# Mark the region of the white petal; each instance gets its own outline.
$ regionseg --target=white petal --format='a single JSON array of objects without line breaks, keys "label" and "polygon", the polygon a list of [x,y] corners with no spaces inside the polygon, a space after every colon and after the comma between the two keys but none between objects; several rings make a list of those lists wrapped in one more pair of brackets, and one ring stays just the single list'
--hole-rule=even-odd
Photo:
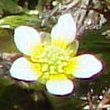
[{"label": "white petal", "polygon": [[39,42],[40,44],[40,39],[39,34],[34,28],[27,26],[20,26],[16,28],[14,34],[14,40],[18,49],[25,54],[29,55],[30,52],[32,48],[38,44]]},{"label": "white petal", "polygon": [[18,59],[13,63],[11,68],[10,71],[11,76],[18,79],[29,81],[37,80],[38,77],[36,71],[35,72],[32,68],[32,66],[31,62],[29,62],[26,58],[22,57]]},{"label": "white petal", "polygon": [[47,89],[49,93],[56,95],[65,95],[70,94],[73,90],[74,86],[73,88],[73,84],[72,81],[71,81],[67,79],[60,79],[56,80],[51,80],[47,81],[46,86]]},{"label": "white petal", "polygon": [[86,54],[84,55],[82,55],[75,58],[74,58],[73,62],[75,60],[77,64],[76,67],[76,69],[73,73],[74,76],[78,78],[89,78],[101,71],[102,67],[102,63],[96,58],[92,55]]},{"label": "white petal", "polygon": [[64,40],[68,43],[70,43],[75,39],[76,33],[76,24],[72,16],[70,15],[72,14],[66,14],[62,15],[59,19],[58,22],[53,28],[51,34],[52,40],[54,40],[58,39],[59,41],[59,39]]}]

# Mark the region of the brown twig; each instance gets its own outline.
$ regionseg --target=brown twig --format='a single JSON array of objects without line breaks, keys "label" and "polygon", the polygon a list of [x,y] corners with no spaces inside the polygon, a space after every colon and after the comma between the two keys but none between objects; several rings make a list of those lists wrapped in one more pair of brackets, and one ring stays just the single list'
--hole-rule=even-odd
[{"label": "brown twig", "polygon": [[97,108],[97,110],[103,110],[104,106],[105,105],[109,103],[110,103],[110,87],[108,90],[104,95],[104,97],[99,104]]},{"label": "brown twig", "polygon": [[88,96],[89,108],[89,110],[94,110],[93,105],[91,94],[90,92],[87,94]]}]

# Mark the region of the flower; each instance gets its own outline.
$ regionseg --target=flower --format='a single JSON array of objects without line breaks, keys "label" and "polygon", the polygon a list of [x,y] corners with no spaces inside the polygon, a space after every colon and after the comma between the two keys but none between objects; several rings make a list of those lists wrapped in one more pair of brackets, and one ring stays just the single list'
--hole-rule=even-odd
[{"label": "flower", "polygon": [[[25,54],[25,56],[17,59],[18,60],[15,60],[11,67],[10,72],[11,76],[18,79],[28,81],[34,81],[36,80],[41,83],[46,85],[46,87],[49,93],[56,95],[64,95],[69,94],[73,91],[74,87],[72,80],[76,77],[77,78],[89,78],[102,70],[102,64],[95,56],[88,54],[81,55],[76,57],[76,53],[78,48],[78,42],[75,38],[76,34],[76,25],[74,20],[71,15],[72,14],[65,14],[60,17],[59,18],[58,23],[52,28],[50,40],[42,40],[39,33],[33,28],[28,26],[20,26],[15,29],[14,38],[14,40],[18,49],[23,53]],[[45,37],[49,39],[49,36]]]}]

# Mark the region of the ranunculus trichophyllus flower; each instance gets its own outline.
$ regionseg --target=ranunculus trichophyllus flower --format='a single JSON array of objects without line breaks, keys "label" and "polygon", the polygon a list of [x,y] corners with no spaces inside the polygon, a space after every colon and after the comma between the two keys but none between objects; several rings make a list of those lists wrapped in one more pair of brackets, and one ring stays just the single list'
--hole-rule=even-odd
[{"label": "ranunculus trichophyllus flower", "polygon": [[[11,68],[10,71],[11,76],[18,79],[28,81],[37,81],[45,85],[48,92],[55,95],[64,95],[69,94],[73,91],[74,87],[74,86],[73,82],[74,78],[89,78],[102,70],[102,63],[94,56],[90,54],[85,54],[77,56],[76,57],[76,53],[78,48],[78,42],[75,38],[76,34],[76,25],[74,20],[71,14],[65,14],[60,17],[59,18],[58,23],[52,28],[51,35],[50,39],[46,39],[39,36],[41,35],[33,28],[28,26],[20,26],[15,29],[14,38],[15,43],[18,49],[23,53],[24,53],[24,57],[19,58],[13,63]],[[49,36],[45,37],[48,38],[48,37]]]}]

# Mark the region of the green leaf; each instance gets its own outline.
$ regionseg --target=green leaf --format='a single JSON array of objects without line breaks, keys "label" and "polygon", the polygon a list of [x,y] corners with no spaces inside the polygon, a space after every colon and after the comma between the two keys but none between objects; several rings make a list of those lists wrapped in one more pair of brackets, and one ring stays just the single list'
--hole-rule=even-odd
[{"label": "green leaf", "polygon": [[24,14],[22,15],[18,15],[8,16],[1,19],[0,20],[0,27],[3,28],[8,28],[13,29],[18,26],[22,25],[26,25],[35,26],[37,23],[37,26],[40,26],[40,21],[38,17],[33,15],[28,15]]}]

